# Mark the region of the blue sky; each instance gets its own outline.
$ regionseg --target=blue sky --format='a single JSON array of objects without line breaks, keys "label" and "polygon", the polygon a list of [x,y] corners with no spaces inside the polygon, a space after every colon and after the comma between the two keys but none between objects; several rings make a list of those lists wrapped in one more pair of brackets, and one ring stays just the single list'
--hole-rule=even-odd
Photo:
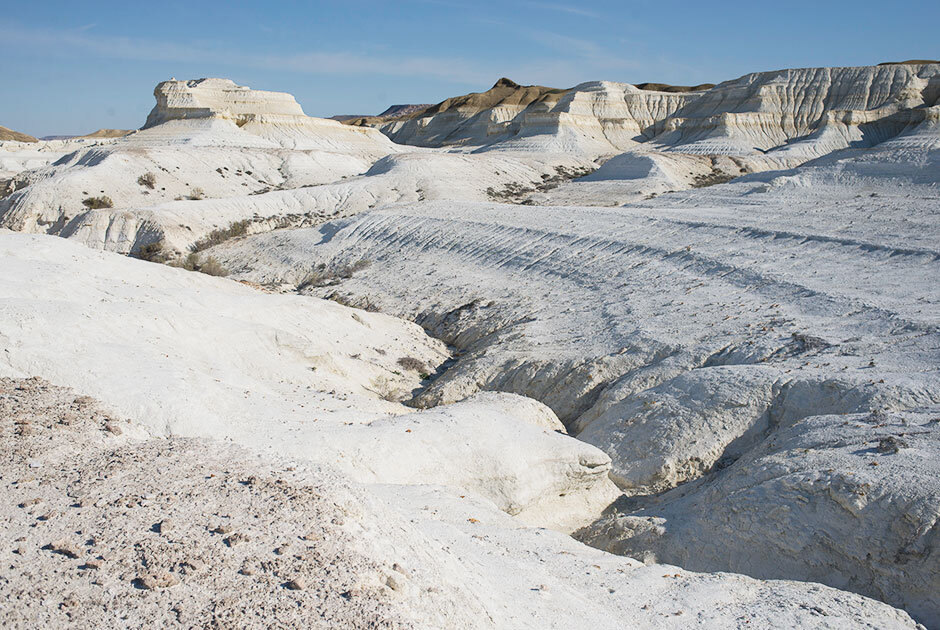
[{"label": "blue sky", "polygon": [[888,60],[940,57],[940,2],[855,2],[850,5],[815,2],[670,2],[641,0],[617,2],[408,0],[372,2],[227,2],[217,1],[101,2],[0,0],[0,54],[3,76],[0,98],[0,125],[35,135],[85,133],[101,127],[139,128],[153,104],[152,88],[163,79],[223,76],[254,88],[292,92],[309,115],[326,116],[343,113],[377,113],[392,103],[437,102],[449,96],[487,89],[502,75],[521,83],[568,87],[587,80],[652,81],[682,84],[724,81],[752,71],[820,65],[866,65]]}]

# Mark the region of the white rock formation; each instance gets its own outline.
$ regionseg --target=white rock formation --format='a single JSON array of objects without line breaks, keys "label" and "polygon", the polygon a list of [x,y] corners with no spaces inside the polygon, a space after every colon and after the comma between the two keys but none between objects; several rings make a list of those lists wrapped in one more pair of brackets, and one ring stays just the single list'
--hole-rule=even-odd
[{"label": "white rock formation", "polygon": [[[819,587],[719,575],[703,576],[608,555],[533,525],[568,531],[596,519],[620,491],[622,497],[582,537],[605,549],[705,570],[814,581],[883,599],[931,625],[937,616],[935,416],[940,404],[940,315],[937,201],[940,182],[940,64],[902,64],[882,67],[787,70],[749,75],[702,92],[655,92],[599,81],[566,92],[498,85],[488,93],[453,100],[424,117],[394,123],[404,139],[441,148],[406,149],[373,131],[307,118],[289,95],[255,92],[223,80],[163,83],[148,128],[122,139],[83,147],[45,168],[17,173],[0,204],[1,225],[71,238],[0,233],[0,377],[41,376],[98,398],[154,435],[141,454],[169,435],[228,440],[338,475],[388,505],[362,517],[393,523],[364,553],[381,565],[404,547],[430,580],[457,585],[453,608],[418,615],[432,626],[476,615],[486,627],[597,627],[755,624],[844,626],[910,624],[906,617],[859,597]],[[184,255],[194,245],[253,288],[78,246],[160,256]],[[386,315],[356,311],[315,297],[382,310]],[[84,208],[82,201],[104,195],[114,207]],[[207,446],[179,454],[198,461]]]},{"label": "white rock formation", "polygon": [[[535,100],[517,111],[508,112],[502,102],[493,107],[488,99],[468,100],[457,117],[450,109],[430,111],[412,120],[388,122],[379,127],[398,143],[432,146],[459,145],[490,145],[494,149],[560,150],[601,155],[621,152],[646,142],[660,150],[672,147],[679,153],[714,155],[757,155],[803,139],[823,129],[841,138],[819,151],[818,142],[805,144],[801,157],[789,150],[787,159],[779,158],[775,166],[794,165],[829,151],[851,145],[867,146],[895,135],[906,126],[902,112],[936,104],[940,93],[940,64],[899,64],[895,65],[837,68],[811,68],[753,73],[699,92],[662,92],[642,90],[632,85],[600,81],[587,83]],[[480,117],[504,122],[497,130],[477,123]]]},{"label": "white rock formation", "polygon": [[[607,477],[611,460],[597,449],[556,432],[557,418],[538,403],[503,393],[425,412],[414,412],[398,402],[421,386],[422,376],[401,359],[424,364],[431,372],[447,358],[445,347],[414,324],[308,297],[269,295],[229,281],[90,250],[55,238],[7,233],[0,237],[0,260],[6,273],[0,284],[0,296],[4,301],[0,374],[15,376],[37,375],[90,393],[125,415],[139,417],[151,431],[172,435],[228,438],[253,447],[336,466],[357,480],[374,483],[437,483],[480,494],[504,511],[540,525],[569,529],[584,524],[615,498],[614,488]],[[79,329],[82,335],[62,335],[62,331]]]},{"label": "white rock formation", "polygon": [[640,509],[625,507],[620,514],[606,517],[578,534],[580,538],[599,548],[655,562],[668,562],[699,571],[735,571],[758,577],[799,577],[872,596],[904,609],[930,627],[940,615],[940,576],[935,559],[940,552],[940,517],[940,406],[914,412],[811,416],[802,420],[778,422],[766,438],[727,469],[709,478],[664,494]]}]

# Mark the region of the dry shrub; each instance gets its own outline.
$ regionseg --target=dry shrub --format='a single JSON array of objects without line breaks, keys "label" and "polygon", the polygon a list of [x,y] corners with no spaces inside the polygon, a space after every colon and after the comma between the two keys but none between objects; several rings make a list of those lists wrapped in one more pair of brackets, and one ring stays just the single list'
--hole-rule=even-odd
[{"label": "dry shrub", "polygon": [[413,357],[401,357],[396,363],[406,370],[414,371],[420,373],[427,373],[427,369],[425,363],[422,361]]},{"label": "dry shrub", "polygon": [[226,241],[230,239],[245,235],[250,224],[250,220],[243,220],[232,223],[228,227],[215,230],[211,232],[206,236],[195,243],[191,248],[191,252],[199,252]]},{"label": "dry shrub", "polygon": [[98,209],[113,208],[113,203],[109,196],[102,195],[97,197],[89,197],[83,200],[83,205],[90,209]]},{"label": "dry shrub", "polygon": [[147,172],[139,177],[137,180],[138,184],[152,190],[155,188],[156,182],[156,178],[155,174],[151,172]]},{"label": "dry shrub", "polygon": [[340,280],[352,278],[355,272],[363,270],[371,265],[371,261],[367,259],[362,259],[354,263],[340,266],[336,268],[328,269],[324,263],[320,263],[316,268],[305,276],[298,285],[297,290],[302,291],[307,288],[314,287],[324,287],[339,284]]}]

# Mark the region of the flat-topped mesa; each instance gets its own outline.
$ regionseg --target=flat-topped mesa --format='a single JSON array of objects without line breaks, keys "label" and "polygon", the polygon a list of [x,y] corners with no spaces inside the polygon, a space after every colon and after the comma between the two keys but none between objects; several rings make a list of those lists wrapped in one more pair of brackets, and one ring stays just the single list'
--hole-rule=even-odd
[{"label": "flat-topped mesa", "polygon": [[153,92],[157,103],[148,116],[144,129],[172,120],[202,118],[221,118],[230,119],[240,126],[259,117],[306,117],[301,107],[292,95],[287,93],[256,90],[238,85],[230,79],[205,78],[188,81],[172,80],[159,83]]}]

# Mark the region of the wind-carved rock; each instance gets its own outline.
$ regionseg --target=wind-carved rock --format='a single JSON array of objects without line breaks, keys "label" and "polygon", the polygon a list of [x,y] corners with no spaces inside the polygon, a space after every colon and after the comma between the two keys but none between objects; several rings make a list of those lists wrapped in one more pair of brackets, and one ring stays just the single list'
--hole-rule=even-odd
[{"label": "wind-carved rock", "polygon": [[240,126],[263,117],[282,117],[306,119],[304,112],[293,96],[287,93],[253,90],[247,87],[238,85],[229,79],[213,78],[205,78],[187,81],[172,80],[159,83],[153,91],[157,104],[150,113],[143,128],[146,129],[173,120],[216,117],[230,119]]}]

